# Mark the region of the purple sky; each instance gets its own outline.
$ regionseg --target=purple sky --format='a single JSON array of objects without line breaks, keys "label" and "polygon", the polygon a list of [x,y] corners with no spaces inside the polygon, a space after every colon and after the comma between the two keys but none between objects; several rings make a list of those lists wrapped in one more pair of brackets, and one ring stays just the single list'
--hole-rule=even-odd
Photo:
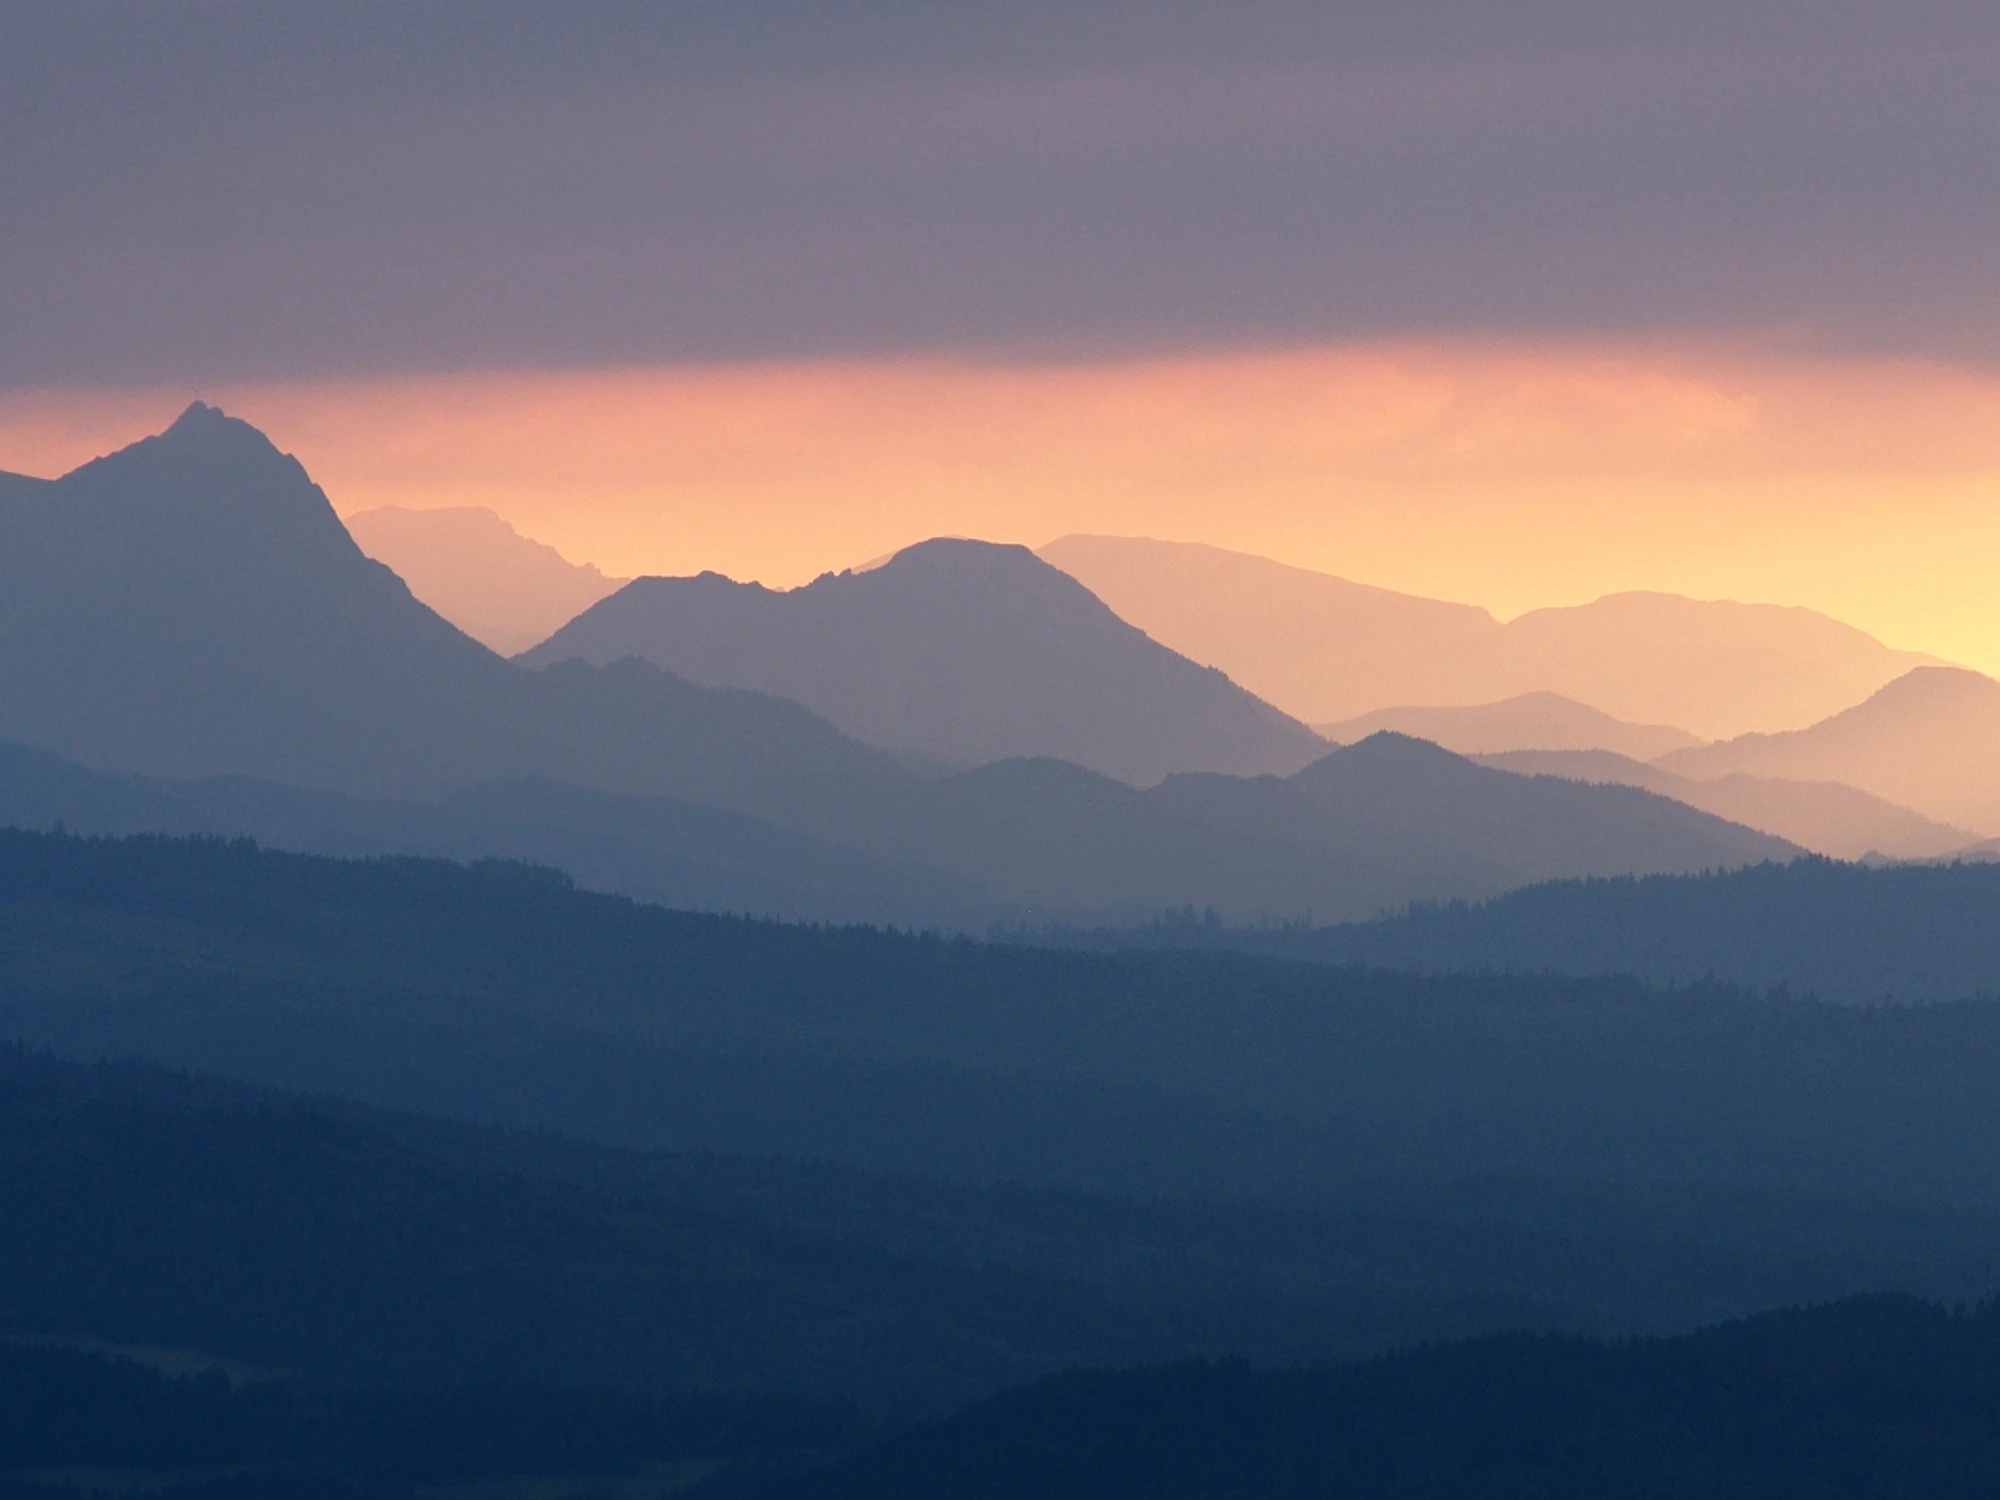
[{"label": "purple sky", "polygon": [[2000,362],[2000,5],[1576,0],[1312,5],[1043,4],[179,5],[0,3],[0,386],[587,365],[769,355],[981,350],[1081,356],[1391,334],[1570,336],[1738,332],[1809,348]]}]

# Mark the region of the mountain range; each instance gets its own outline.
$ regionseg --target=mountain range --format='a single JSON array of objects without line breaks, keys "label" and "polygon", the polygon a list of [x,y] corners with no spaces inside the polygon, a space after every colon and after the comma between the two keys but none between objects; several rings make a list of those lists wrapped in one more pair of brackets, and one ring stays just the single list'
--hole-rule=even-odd
[{"label": "mountain range", "polygon": [[608,790],[665,794],[725,807],[820,805],[899,782],[907,775],[891,758],[848,739],[802,708],[773,698],[700,688],[635,661],[600,670],[574,664],[540,674],[519,671],[420,604],[391,570],[365,557],[302,467],[250,426],[197,402],[166,431],[52,481],[10,486],[0,523],[0,735],[104,769],[183,777],[232,773],[365,796],[437,797],[494,779],[536,774]]},{"label": "mountain range", "polygon": [[596,666],[635,656],[700,684],[753,689],[802,702],[857,739],[965,768],[1016,757],[1050,756],[1141,786],[1177,772],[1216,771],[1239,775],[1292,774],[1325,752],[1326,742],[1211,669],[1197,667],[1117,617],[1090,592],[1022,547],[936,538],[864,571],[825,575],[803,588],[780,592],[706,573],[694,578],[641,578],[593,606],[519,660],[533,667],[579,658]]},{"label": "mountain range", "polygon": [[[537,671],[501,659],[418,602],[391,571],[362,554],[304,470],[247,425],[197,403],[166,432],[55,480],[10,483],[0,522],[0,736],[96,771],[181,782],[239,776],[262,786],[111,788],[105,795],[171,806],[175,830],[242,831],[346,849],[515,854],[571,862],[616,888],[703,905],[956,925],[988,920],[1133,920],[1192,905],[1237,920],[1362,917],[1416,899],[1482,896],[1555,875],[1684,871],[1794,857],[1797,847],[1632,789],[1512,777],[1401,736],[1379,736],[1282,777],[1175,774],[1145,792],[1079,765],[1044,757],[1001,760],[956,773],[920,772],[784,698],[695,684],[645,662],[557,660]],[[1265,744],[1304,760],[1319,742],[1228,684],[1145,641],[1063,577],[1016,550],[933,545],[862,577],[833,580],[814,599],[870,601],[907,587],[921,597],[974,576],[1035,580],[1050,618],[1078,621],[1082,636],[1025,634],[1066,696],[1090,678],[1064,663],[1113,649],[1235,726],[1275,726]],[[70,781],[67,815],[44,799],[39,816],[89,826],[90,783]],[[762,611],[790,607],[723,581],[699,586]],[[298,793],[336,794],[372,804],[293,801]]]},{"label": "mountain range", "polygon": [[1555,692],[1629,723],[1672,725],[1704,739],[1800,728],[1848,708],[1892,680],[1935,659],[1890,649],[1858,629],[1807,609],[1696,600],[1658,593],[1618,593],[1581,606],[1535,610],[1503,624],[1483,609],[1406,595],[1212,546],[1078,534],[1045,545],[1038,555],[1077,578],[1123,618],[1196,661],[1219,667],[1246,688],[1311,724],[1337,724],[1387,708],[1486,704],[1532,692]]},{"label": "mountain range", "polygon": [[157,833],[249,837],[275,848],[334,855],[424,855],[525,860],[562,869],[587,887],[685,909],[965,931],[1001,924],[1151,920],[1164,911],[1207,910],[1233,921],[1362,918],[1421,899],[1476,898],[1558,875],[1692,870],[1795,857],[1801,849],[1647,794],[1488,771],[1423,743],[1385,736],[1327,757],[1293,778],[1176,777],[1145,793],[1062,762],[1018,759],[935,779],[912,777],[899,794],[784,823],[674,798],[612,793],[534,777],[484,783],[435,801],[359,798],[233,775],[181,780],[94,771],[33,748],[0,743],[0,824],[102,835]]},{"label": "mountain range", "polygon": [[364,553],[390,567],[423,603],[499,654],[512,656],[544,640],[559,627],[628,581],[603,575],[594,565],[571,563],[552,547],[525,537],[491,509],[471,507],[425,509],[385,506],[345,516],[344,524]]}]

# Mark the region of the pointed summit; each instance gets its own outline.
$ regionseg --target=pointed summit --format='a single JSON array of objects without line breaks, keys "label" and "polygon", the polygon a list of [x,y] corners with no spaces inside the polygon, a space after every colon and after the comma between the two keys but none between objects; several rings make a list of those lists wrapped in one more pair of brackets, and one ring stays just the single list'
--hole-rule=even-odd
[{"label": "pointed summit", "polygon": [[364,556],[306,470],[249,424],[197,401],[169,428],[52,481],[41,502],[0,506],[0,736],[106,768],[172,776],[249,775],[311,788],[397,796],[439,796],[483,781],[536,774],[625,791],[815,805],[851,787],[899,783],[907,773],[792,705],[702,693],[651,669],[533,674],[513,668],[419,603],[391,570]]},{"label": "pointed summit", "polygon": [[179,447],[198,446],[206,450],[222,449],[277,455],[281,453],[263,432],[247,421],[228,415],[220,408],[195,399],[158,438]]},{"label": "pointed summit", "polygon": [[211,406],[198,399],[192,402],[166,431],[170,433],[192,433],[215,427],[219,423],[229,420],[220,408]]}]

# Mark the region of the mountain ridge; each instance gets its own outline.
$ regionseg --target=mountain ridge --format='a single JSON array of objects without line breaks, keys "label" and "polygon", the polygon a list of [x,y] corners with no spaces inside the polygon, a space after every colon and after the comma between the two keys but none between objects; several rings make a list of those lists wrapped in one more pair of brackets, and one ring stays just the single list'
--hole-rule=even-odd
[{"label": "mountain ridge", "polygon": [[1964,667],[1924,666],[1894,680],[1861,703],[1802,730],[1770,735],[1751,735],[1662,757],[1662,768],[1706,781],[1734,773],[1844,782],[1936,819],[1990,837],[2000,832],[2000,683]]},{"label": "mountain ridge", "polygon": [[[483,786],[558,783],[609,797],[668,799],[754,820],[743,824],[550,791],[489,814],[527,820],[534,840],[492,822],[446,829],[467,847],[546,856],[556,849],[645,893],[733,890],[793,849],[825,895],[848,868],[858,891],[906,891],[917,870],[943,870],[944,908],[983,890],[993,919],[1143,922],[1170,908],[1215,906],[1234,919],[1365,916],[1418,899],[1475,898],[1555,875],[1665,871],[1793,858],[1797,848],[1669,802],[1616,788],[1529,784],[1394,737],[1344,752],[1294,787],[1270,776],[1137,789],[1079,765],[1010,757],[969,772],[920,774],[792,701],[743,689],[700,686],[633,657],[594,666],[572,658],[534,670],[502,660],[418,601],[389,569],[365,557],[303,468],[248,425],[198,406],[172,428],[0,507],[0,736],[90,768],[182,780],[231,774],[310,792],[410,803],[448,801]],[[967,592],[954,562],[969,557],[1015,613],[1037,614],[1041,597],[1015,587],[1022,573],[1119,642],[1255,729],[1276,712],[1146,639],[1071,580],[1019,550],[950,543],[833,588],[838,598],[877,598],[884,581],[957,601]],[[1305,807],[1302,842],[1287,812],[1319,778],[1355,778],[1372,765],[1372,791],[1336,807]],[[371,838],[400,817],[431,839],[450,813],[375,810],[359,815]],[[1279,719],[1289,762],[1327,761],[1309,730]],[[883,919],[937,921],[939,903],[895,897]],[[995,648],[1011,672],[1041,672],[1016,633]],[[702,587],[760,610],[762,595],[715,579]],[[907,636],[908,613],[899,607],[874,620]],[[817,915],[864,916],[852,901],[810,908]],[[1456,807],[1456,823],[1442,823],[1425,801]],[[682,860],[673,841],[686,838],[700,859]]]},{"label": "mountain ridge", "polygon": [[1504,623],[1482,608],[1422,598],[1203,544],[1071,534],[1040,548],[1040,555],[1075,575],[1124,617],[1194,659],[1210,663],[1309,723],[1332,724],[1405,704],[1477,705],[1533,691],[1554,691],[1624,721],[1677,726],[1707,740],[1805,726],[1852,705],[1902,673],[1937,659],[1891,649],[1853,626],[1801,607],[1696,600],[1646,591],[1607,595],[1586,605],[1534,610]]},{"label": "mountain ridge", "polygon": [[1143,786],[1179,770],[1289,774],[1325,748],[1314,732],[1245,692],[1221,673],[1184,660],[1118,617],[1084,587],[1019,547],[942,537],[904,549],[878,568],[823,576],[798,589],[781,591],[707,572],[692,577],[637,579],[517,659],[541,667],[573,656],[597,664],[634,655],[699,683],[757,689],[802,702],[860,741],[969,766],[1016,757],[1052,756]]},{"label": "mountain ridge", "polygon": [[103,769],[185,777],[235,772],[308,788],[369,796],[438,796],[509,775],[543,775],[613,791],[681,795],[753,812],[902,781],[911,773],[792,703],[748,693],[703,689],[639,662],[534,674],[513,667],[420,603],[390,569],[364,555],[302,467],[249,425],[197,403],[164,433],[97,460],[0,509],[0,637],[15,646],[0,655],[0,735]]},{"label": "mountain ridge", "polygon": [[572,563],[553,547],[524,536],[490,508],[464,506],[417,509],[389,505],[345,515],[343,523],[365,553],[395,570],[421,601],[500,655],[511,656],[533,647],[590,606],[630,580],[607,576],[593,565]]},{"label": "mountain ridge", "polygon": [[1712,780],[1699,780],[1608,751],[1553,751],[1523,750],[1471,757],[1481,764],[1519,774],[1556,776],[1585,782],[1634,786],[1791,841],[1822,855],[1851,860],[1877,855],[1897,859],[1933,859],[1962,852],[1977,842],[1976,836],[1842,783],[1796,781],[1734,773]]}]

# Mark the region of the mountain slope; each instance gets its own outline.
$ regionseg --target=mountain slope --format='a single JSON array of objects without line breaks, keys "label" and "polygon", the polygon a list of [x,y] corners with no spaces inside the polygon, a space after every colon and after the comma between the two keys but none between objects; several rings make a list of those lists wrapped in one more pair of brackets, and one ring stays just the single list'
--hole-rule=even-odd
[{"label": "mountain slope", "polygon": [[[568,1130],[608,1143],[798,1156],[978,1180],[1328,1202],[1401,1179],[1435,1202],[1448,1184],[1499,1174],[1490,1217],[1521,1223],[1524,1178],[1618,1182],[1993,1205],[2000,1125],[1986,1105],[2000,1052],[2000,1002],[1848,1008],[1705,985],[1661,994],[1633,981],[1463,975],[1434,978],[1202,953],[1083,954],[695,916],[579,893],[543,872],[410,861],[333,862],[219,843],[99,842],[0,832],[0,1034],[81,1058],[132,1057],[448,1116]],[[1831,886],[1842,902],[1805,902],[1807,945],[1755,944],[1751,954],[1817,965],[1847,975],[1933,959],[1905,931],[1950,907],[1958,972],[1994,974],[2000,925],[1964,917],[1992,909],[2000,869],[1797,867],[1719,882],[1664,885],[1724,897],[1684,928],[1703,974],[1719,940],[1755,933],[1763,904],[1735,893]],[[1579,943],[1620,929],[1535,916],[1531,900],[1489,928]],[[1578,885],[1619,901],[1635,882]],[[1970,1236],[1969,1260],[1991,1252],[1991,1229]]]},{"label": "mountain slope", "polygon": [[519,660],[534,667],[579,658],[597,665],[636,655],[698,683],[755,689],[800,701],[860,740],[968,766],[1014,757],[1053,756],[1141,786],[1186,769],[1248,774],[1295,772],[1326,747],[1313,733],[1235,686],[1219,672],[1196,667],[1122,621],[1082,587],[1023,548],[941,538],[905,550],[877,569],[822,577],[804,588],[782,593],[716,576],[640,579],[594,607]]},{"label": "mountain slope", "polygon": [[1526,750],[1474,757],[1482,764],[1523,775],[1546,775],[1590,783],[1631,785],[1785,839],[1816,853],[1843,859],[1859,859],[1874,853],[1896,859],[1931,859],[1960,852],[1974,842],[1974,836],[1855,788],[1832,782],[1809,782],[1733,774],[1711,781],[1696,780],[1607,751],[1550,751]]},{"label": "mountain slope", "polygon": [[742,912],[797,920],[883,923],[978,930],[1002,913],[981,885],[941,869],[833,845],[739,813],[665,798],[613,794],[535,778],[483,784],[434,803],[356,798],[235,776],[177,780],[92,771],[47,753],[0,741],[0,826],[40,829],[61,825],[74,834],[97,836],[148,833],[252,838],[270,848],[329,855],[427,855],[461,860],[516,859],[559,868],[585,887],[687,910]]},{"label": "mountain slope", "polygon": [[[1642,792],[1618,787],[1585,787],[1491,771],[1422,741],[1384,733],[1325,757],[1286,782],[1193,775],[1171,778],[1151,796],[1181,815],[1280,846],[1338,852],[1338,863],[1349,871],[1367,871],[1375,888],[1397,891],[1397,901],[1463,898],[1478,890],[1493,894],[1544,878],[1526,872],[1562,870],[1573,875],[1631,874],[1637,857],[1661,874],[1789,860],[1802,852],[1796,846]],[[1343,909],[1356,910],[1355,891]]]},{"label": "mountain slope", "polygon": [[1885,1001],[1944,1002],[1971,996],[2000,997],[2000,867],[1984,862],[1909,865],[1880,869],[1816,859],[1701,876],[1559,881],[1515,891],[1485,903],[1420,907],[1384,920],[1289,933],[1238,932],[1162,933],[1156,939],[1399,971],[1636,976],[1667,986],[1717,982],[1872,1007]]},{"label": "mountain slope", "polygon": [[1121,615],[1169,646],[1228,672],[1235,680],[1311,724],[1336,723],[1405,704],[1482,704],[1530,692],[1555,692],[1632,723],[1675,725],[1708,739],[1801,727],[1850,706],[1898,676],[1933,659],[1890,649],[1863,632],[1810,610],[1626,592],[1577,607],[1537,610],[1502,625],[1484,610],[1368,588],[1328,575],[1215,548],[1131,538],[1066,537],[1042,549],[1044,558],[1074,575]]},{"label": "mountain slope", "polygon": [[[1499,623],[1484,609],[1424,599],[1206,545],[1071,534],[1038,550],[1039,557],[1073,576],[1121,617],[1194,661],[1219,668],[1260,696],[1309,723],[1334,723],[1399,703],[1461,701],[1458,694],[1429,691],[1447,664],[1481,648]],[[1464,701],[1485,701],[1501,694],[1487,693]]]},{"label": "mountain slope", "polygon": [[907,779],[901,768],[788,702],[696,687],[639,663],[532,674],[510,666],[416,601],[391,570],[364,557],[306,472],[254,429],[197,402],[168,431],[0,503],[0,735],[95,766],[173,776],[240,773],[302,786],[372,795],[432,796],[499,778],[540,774],[610,790],[670,795],[756,812],[876,790]]},{"label": "mountain slope", "polygon": [[1290,778],[1189,774],[1140,792],[1072,765],[1048,760],[1008,760],[925,784],[869,820],[819,823],[818,836],[955,871],[1007,899],[1029,921],[1145,920],[1165,909],[1213,907],[1232,921],[1362,918],[1418,900],[1488,896],[1556,874],[1678,872],[1792,859],[1803,850],[1641,791],[1533,780],[1487,770],[1420,741],[1383,735],[1331,754]]},{"label": "mountain slope", "polygon": [[1384,730],[1422,738],[1461,755],[1477,756],[1519,751],[1606,751],[1644,761],[1703,743],[1694,734],[1666,725],[1627,724],[1584,704],[1551,692],[1532,692],[1494,703],[1461,707],[1414,707],[1388,708],[1341,723],[1315,726],[1327,739],[1347,745]]},{"label": "mountain slope", "polygon": [[1812,1495],[1822,1500],[1883,1500],[1892,1495],[1974,1500],[2000,1487],[2000,1454],[1987,1415],[2000,1388],[2000,1315],[1990,1306],[1953,1312],[1905,1297],[1877,1296],[1768,1314],[1670,1341],[1533,1337],[1523,1334],[1406,1352],[1359,1365],[1261,1372],[1237,1361],[1066,1373],[894,1436],[856,1459],[777,1491],[782,1500],[1018,1500],[1318,1500],[1440,1500],[1444,1497],[1701,1497],[1730,1500]]},{"label": "mountain slope", "polygon": [[1941,821],[1991,836],[2000,833],[2000,682],[1962,668],[1926,667],[1908,673],[1854,707],[1803,730],[1783,734],[1752,735],[1663,757],[1663,768],[1705,781],[1735,774],[1844,782]]},{"label": "mountain slope", "polygon": [[386,506],[345,516],[344,524],[364,553],[394,570],[417,598],[500,655],[512,655],[529,648],[628,581],[607,577],[594,566],[569,563],[556,549],[523,536],[490,508],[454,507],[423,510]]},{"label": "mountain slope", "polygon": [[[608,793],[532,777],[485,783],[433,803],[349,797],[236,776],[181,780],[94,772],[49,754],[0,742],[0,824],[101,835],[149,832],[253,837],[272,847],[322,854],[428,854],[459,859],[514,858],[560,867],[585,887],[688,909],[979,932],[994,922],[1140,922],[1167,910],[1211,908],[1233,920],[1364,917],[1423,897],[1483,897],[1556,874],[1691,870],[1790,857],[1796,849],[1651,797],[1558,782],[1544,787],[1476,768],[1421,743],[1385,737],[1294,780],[1181,777],[1145,793],[1060,761],[1009,761],[905,787],[897,796],[823,808],[786,826],[683,800]],[[1314,799],[1305,789],[1314,775],[1342,783],[1342,795]]]}]

